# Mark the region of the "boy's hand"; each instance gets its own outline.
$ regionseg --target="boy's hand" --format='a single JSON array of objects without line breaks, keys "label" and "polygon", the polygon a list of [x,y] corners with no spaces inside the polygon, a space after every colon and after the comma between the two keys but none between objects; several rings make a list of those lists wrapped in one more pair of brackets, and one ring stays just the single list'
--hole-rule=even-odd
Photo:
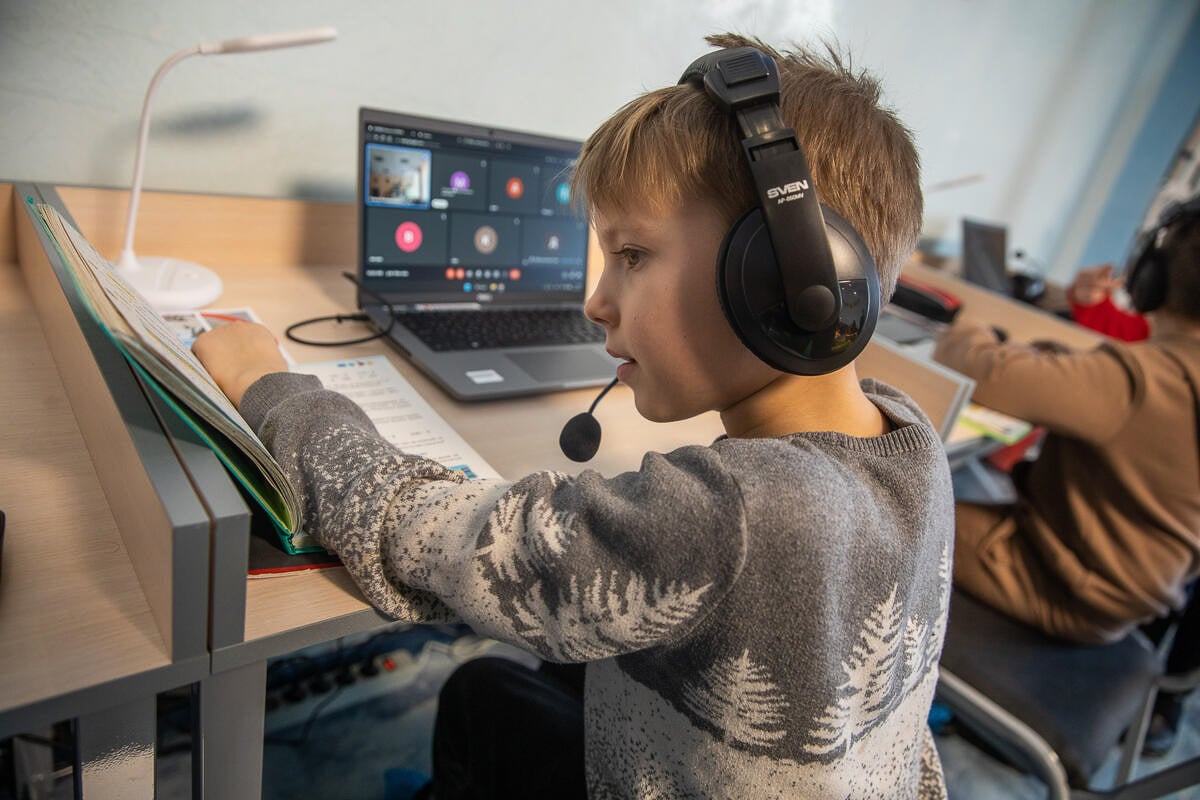
[{"label": "boy's hand", "polygon": [[1123,283],[1122,279],[1112,277],[1113,265],[1107,264],[1080,269],[1067,289],[1069,299],[1079,306],[1091,306],[1101,302]]},{"label": "boy's hand", "polygon": [[228,398],[237,406],[247,388],[262,376],[272,373],[288,371],[287,363],[283,358],[276,340],[267,328],[255,323],[236,321],[203,333],[197,337],[192,346],[193,352]]}]

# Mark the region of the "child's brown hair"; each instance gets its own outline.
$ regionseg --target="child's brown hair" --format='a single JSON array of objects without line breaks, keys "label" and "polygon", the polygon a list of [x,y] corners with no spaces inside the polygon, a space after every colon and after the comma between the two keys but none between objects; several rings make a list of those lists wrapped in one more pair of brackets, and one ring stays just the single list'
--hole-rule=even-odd
[{"label": "child's brown hair", "polygon": [[1195,215],[1184,221],[1168,233],[1163,245],[1166,271],[1167,289],[1163,309],[1187,318],[1195,322],[1200,322],[1200,215]]},{"label": "child's brown hair", "polygon": [[[832,46],[824,57],[801,47],[782,53],[757,40],[734,34],[707,36],[708,43],[721,48],[753,46],[775,59],[781,82],[781,109],[784,122],[793,128],[808,160],[819,199],[851,222],[863,237],[877,264],[883,298],[890,298],[901,268],[916,248],[923,212],[918,155],[910,132],[891,110],[880,107],[880,83],[862,71],[856,75]],[[583,147],[573,178],[573,195],[584,198],[592,209],[622,209],[643,204],[655,210],[679,205],[694,197],[716,204],[730,224],[758,203],[735,121],[692,85],[678,85],[647,92],[621,108],[592,134]]]}]

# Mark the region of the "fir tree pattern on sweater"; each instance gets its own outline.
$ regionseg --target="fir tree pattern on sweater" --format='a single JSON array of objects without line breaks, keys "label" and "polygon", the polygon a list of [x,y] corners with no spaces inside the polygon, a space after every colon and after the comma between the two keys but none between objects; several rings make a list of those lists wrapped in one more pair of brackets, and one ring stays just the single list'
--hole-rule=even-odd
[{"label": "fir tree pattern on sweater", "polygon": [[[880,602],[864,622],[860,638],[841,667],[846,679],[836,687],[835,696],[807,733],[806,752],[823,757],[842,752],[880,723],[903,698],[909,694],[934,664],[940,652],[949,593],[944,591],[941,596],[937,630],[933,630],[926,620],[915,617],[903,618],[903,608],[897,597],[897,587],[893,586],[888,596]],[[938,573],[949,587],[950,553],[948,545],[939,562]],[[903,659],[903,669],[897,669]]]},{"label": "fir tree pattern on sweater", "polygon": [[[481,564],[488,565],[499,578],[527,588],[510,600],[513,628],[529,639],[538,641],[540,651],[554,660],[575,662],[610,656],[616,641],[631,649],[658,641],[700,609],[708,587],[647,577],[635,571],[594,570],[588,579],[573,574],[567,584],[550,585],[540,574],[545,567],[552,567],[565,553],[573,535],[575,519],[571,511],[556,511],[546,498],[567,478],[560,473],[540,473],[540,480],[520,482],[501,499],[489,519],[476,552]],[[549,619],[555,620],[555,629],[567,632],[553,639],[538,635]]]},{"label": "fir tree pattern on sweater", "polygon": [[724,732],[726,738],[740,744],[767,747],[787,734],[785,724],[787,703],[777,685],[770,680],[763,666],[755,663],[750,659],[749,650],[744,650],[739,658],[717,660],[700,674],[697,680],[686,682],[683,693],[685,701],[692,712],[707,721],[716,729]]}]

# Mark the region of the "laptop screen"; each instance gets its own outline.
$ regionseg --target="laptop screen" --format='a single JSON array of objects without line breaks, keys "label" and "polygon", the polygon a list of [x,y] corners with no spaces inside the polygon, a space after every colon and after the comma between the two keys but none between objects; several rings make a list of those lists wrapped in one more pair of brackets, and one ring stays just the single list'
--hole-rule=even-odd
[{"label": "laptop screen", "polygon": [[1010,280],[1007,273],[1007,236],[1006,227],[965,219],[962,224],[962,277],[972,283],[1006,295],[1010,295]]},{"label": "laptop screen", "polygon": [[396,304],[464,303],[509,304],[583,302],[588,245],[588,225],[575,213],[569,186],[570,171],[581,146],[577,141],[364,108],[359,112],[359,273],[364,286]]}]

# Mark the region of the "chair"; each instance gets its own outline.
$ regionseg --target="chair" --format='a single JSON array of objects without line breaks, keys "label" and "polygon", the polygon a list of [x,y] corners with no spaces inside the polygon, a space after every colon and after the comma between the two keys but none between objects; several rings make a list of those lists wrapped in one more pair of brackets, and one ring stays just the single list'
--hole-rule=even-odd
[{"label": "chair", "polygon": [[[1194,663],[1169,674],[1165,665],[1176,635],[1184,629],[1194,637],[1200,615],[1200,591],[1172,621],[1157,647],[1139,630],[1117,642],[1103,645],[1082,645],[1055,639],[1004,615],[956,589],[952,598],[936,700],[953,711],[957,720],[1013,764],[1030,770],[1046,784],[1049,798],[1153,798],[1200,783],[1200,755],[1132,782],[1130,777],[1136,767],[1158,690],[1185,691],[1200,685],[1200,665]],[[1113,789],[1091,789],[1091,778],[1124,734],[1125,739]]]}]

